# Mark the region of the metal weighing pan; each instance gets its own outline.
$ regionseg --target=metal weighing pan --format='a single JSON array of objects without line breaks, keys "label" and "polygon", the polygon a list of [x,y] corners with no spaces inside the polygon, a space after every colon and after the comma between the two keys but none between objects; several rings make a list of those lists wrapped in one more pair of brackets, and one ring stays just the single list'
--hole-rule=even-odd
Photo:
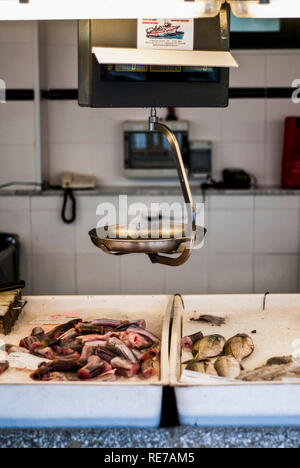
[{"label": "metal weighing pan", "polygon": [[[133,234],[128,226],[111,226],[107,228],[102,232],[94,228],[89,234],[94,245],[110,255],[120,255],[136,253],[143,253],[149,255],[151,261],[169,266],[179,266],[184,264],[191,256],[196,239],[196,235],[201,236],[197,239],[202,241],[206,233],[205,228],[199,228],[197,233],[195,208],[179,145],[175,135],[167,126],[159,123],[157,117],[155,108],[152,108],[149,120],[149,130],[152,132],[160,132],[166,137],[171,147],[179,178],[185,202],[188,208],[189,224],[187,228],[183,225],[177,225],[173,226],[173,231],[167,232],[160,231],[156,237],[151,236],[151,231],[149,227],[147,235],[142,235],[138,228]],[[166,254],[172,255],[179,254],[179,257],[174,257],[166,256]],[[123,236],[124,230],[128,235]],[[190,235],[185,235],[188,231]]]}]

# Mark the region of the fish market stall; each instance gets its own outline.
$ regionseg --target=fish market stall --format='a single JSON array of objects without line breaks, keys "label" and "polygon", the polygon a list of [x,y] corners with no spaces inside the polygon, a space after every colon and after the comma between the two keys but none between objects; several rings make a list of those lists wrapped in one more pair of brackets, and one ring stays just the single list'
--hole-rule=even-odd
[{"label": "fish market stall", "polygon": [[[219,296],[185,296],[175,298],[175,315],[173,325],[170,363],[171,383],[175,388],[180,424],[201,426],[244,425],[300,425],[300,365],[299,361],[300,335],[300,295],[221,295]],[[204,348],[208,336],[211,349]],[[210,321],[201,320],[201,315],[210,317]],[[221,320],[220,324],[213,323],[216,318]],[[199,338],[199,333],[203,334],[205,340]]]},{"label": "fish market stall", "polygon": [[[59,296],[55,297],[26,297],[27,303],[11,333],[6,336],[1,334],[1,362],[9,362],[9,368],[3,368],[0,378],[0,427],[15,427],[154,427],[160,424],[163,386],[168,384],[168,359],[170,318],[173,302],[173,296]],[[138,340],[139,345],[132,347],[136,352],[135,357],[125,344],[125,340]],[[144,349],[156,355],[142,361],[138,361]],[[123,366],[122,352],[129,353],[127,358],[133,362],[129,367]],[[81,364],[73,367],[74,359]],[[82,345],[75,351],[74,345]],[[116,345],[121,347],[121,353]]]}]

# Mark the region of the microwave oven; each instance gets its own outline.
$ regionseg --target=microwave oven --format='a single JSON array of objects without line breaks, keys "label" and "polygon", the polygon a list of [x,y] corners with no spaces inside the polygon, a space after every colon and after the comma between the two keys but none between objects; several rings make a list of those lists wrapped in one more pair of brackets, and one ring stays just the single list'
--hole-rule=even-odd
[{"label": "microwave oven", "polygon": [[[177,178],[177,171],[175,165],[171,148],[165,136],[157,132],[149,132],[149,123],[146,121],[127,121],[123,123],[124,141],[124,173],[126,177],[140,179],[165,178]],[[186,169],[189,170],[189,125],[187,121],[169,121],[165,123],[174,132],[179,143]]]}]

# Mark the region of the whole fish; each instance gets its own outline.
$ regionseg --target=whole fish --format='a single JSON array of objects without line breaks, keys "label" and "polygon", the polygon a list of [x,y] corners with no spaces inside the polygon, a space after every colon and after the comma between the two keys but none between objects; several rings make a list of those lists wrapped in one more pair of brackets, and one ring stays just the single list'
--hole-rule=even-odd
[{"label": "whole fish", "polygon": [[138,361],[136,357],[130,349],[121,341],[117,338],[114,337],[109,339],[106,345],[107,349],[111,351],[115,354],[127,360],[132,363],[136,364]]},{"label": "whole fish", "polygon": [[160,342],[160,339],[152,333],[148,331],[143,328],[137,327],[132,327],[134,328],[129,327],[127,330],[127,332],[131,332],[139,334],[147,338],[154,343],[156,343]]},{"label": "whole fish", "polygon": [[239,362],[232,356],[221,356],[216,360],[215,364],[215,368],[219,376],[222,377],[231,379],[235,379],[240,376],[241,371],[241,367]]},{"label": "whole fish", "polygon": [[7,361],[0,361],[0,376],[6,371],[9,369],[9,362]]},{"label": "whole fish", "polygon": [[40,336],[45,334],[45,331],[40,327],[35,327],[32,331],[31,336]]},{"label": "whole fish", "polygon": [[219,327],[225,324],[226,323],[226,319],[221,317],[209,315],[202,315],[198,318],[192,318],[190,319],[191,321],[202,322],[208,323]]},{"label": "whole fish", "polygon": [[208,360],[196,361],[198,360],[193,360],[189,362],[186,368],[186,370],[187,370],[204,374],[213,375],[217,376],[218,375],[216,370],[211,360],[207,359]]},{"label": "whole fish", "polygon": [[183,337],[181,341],[181,347],[184,349],[191,351],[195,342],[203,338],[203,334],[200,330],[200,332],[196,333],[195,334]]},{"label": "whole fish", "polygon": [[224,354],[227,356],[233,356],[240,363],[254,352],[255,347],[252,338],[246,334],[238,334],[227,341],[224,348]]},{"label": "whole fish", "polygon": [[199,361],[209,358],[217,357],[222,354],[226,342],[225,338],[220,335],[209,335],[197,341],[193,345],[192,352],[195,359]]}]

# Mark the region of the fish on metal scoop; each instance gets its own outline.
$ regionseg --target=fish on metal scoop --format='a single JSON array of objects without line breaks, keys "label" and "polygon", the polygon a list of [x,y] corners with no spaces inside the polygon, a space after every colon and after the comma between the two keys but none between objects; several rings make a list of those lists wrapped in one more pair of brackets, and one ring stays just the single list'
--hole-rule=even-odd
[{"label": "fish on metal scoop", "polygon": [[194,360],[190,361],[187,366],[186,369],[187,370],[204,374],[213,375],[217,376],[218,375],[216,370],[211,360],[207,359],[205,360],[200,361]]},{"label": "fish on metal scoop", "polygon": [[218,356],[222,354],[226,342],[225,338],[220,335],[208,335],[194,343],[192,349],[192,353],[195,359],[199,361],[209,358],[213,358]]},{"label": "fish on metal scoop", "polygon": [[190,320],[192,321],[208,323],[219,327],[226,324],[226,319],[221,317],[209,315],[202,315],[198,318],[191,318]]},{"label": "fish on metal scoop", "polygon": [[239,362],[232,356],[220,356],[216,361],[214,366],[216,370],[219,377],[222,377],[231,379],[235,379],[240,376],[241,371],[241,367]]},{"label": "fish on metal scoop", "polygon": [[245,359],[252,355],[254,351],[255,347],[252,339],[249,335],[245,334],[239,334],[229,339],[226,343],[224,349],[224,354],[227,356],[232,356],[240,363]]}]

